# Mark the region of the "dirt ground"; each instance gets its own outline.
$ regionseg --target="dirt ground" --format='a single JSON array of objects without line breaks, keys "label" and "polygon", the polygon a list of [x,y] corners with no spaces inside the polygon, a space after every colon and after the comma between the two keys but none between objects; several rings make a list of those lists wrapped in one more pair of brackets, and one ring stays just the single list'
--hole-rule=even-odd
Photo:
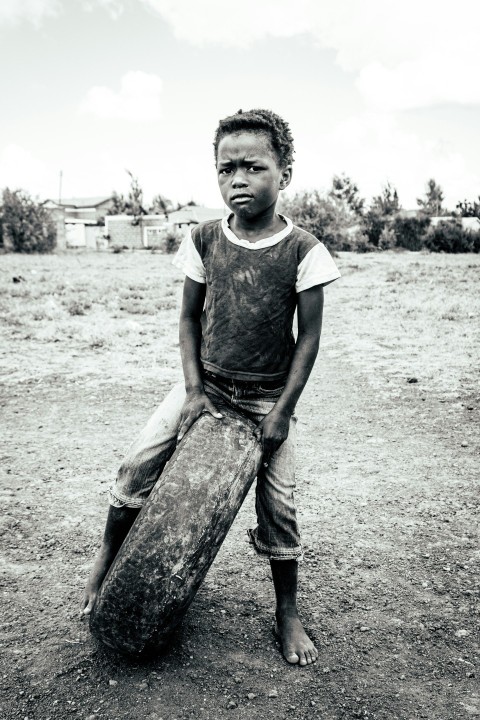
[{"label": "dirt ground", "polygon": [[479,282],[480,257],[388,253],[359,256],[343,252],[337,260],[344,278],[327,288],[321,353],[299,406],[298,502],[305,552],[300,574],[300,604],[305,623],[321,650],[318,664],[305,670],[285,664],[272,634],[273,590],[267,565],[252,554],[245,532],[255,518],[251,492],[167,654],[142,663],[117,656],[95,642],[79,616],[82,592],[104,525],[107,489],[125,448],[172,383],[181,377],[176,330],[182,279],[167,256],[146,252],[33,257],[0,256],[0,333],[2,460],[1,468],[2,600],[0,717],[5,719],[160,720],[251,718],[341,720],[367,717],[371,720],[453,720],[480,717],[479,660],[478,432]]}]

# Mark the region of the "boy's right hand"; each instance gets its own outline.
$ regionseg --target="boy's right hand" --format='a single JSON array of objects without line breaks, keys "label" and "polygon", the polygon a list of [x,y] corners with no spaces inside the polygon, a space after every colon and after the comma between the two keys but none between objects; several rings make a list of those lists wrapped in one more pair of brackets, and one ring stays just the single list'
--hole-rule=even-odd
[{"label": "boy's right hand", "polygon": [[219,420],[224,417],[218,411],[205,393],[201,391],[196,391],[192,393],[188,393],[181,412],[180,423],[177,439],[178,443],[193,424],[202,414],[207,412]]}]

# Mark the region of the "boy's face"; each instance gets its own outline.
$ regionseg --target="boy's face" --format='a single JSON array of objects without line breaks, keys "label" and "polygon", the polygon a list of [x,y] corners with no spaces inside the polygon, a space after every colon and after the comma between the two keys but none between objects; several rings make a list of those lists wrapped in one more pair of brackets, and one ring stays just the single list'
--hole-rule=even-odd
[{"label": "boy's face", "polygon": [[217,154],[217,171],[219,186],[225,204],[237,215],[250,219],[263,215],[270,208],[275,207],[279,192],[289,184],[291,177],[291,166],[280,168],[277,156],[266,133],[247,131],[226,135],[219,143]]}]

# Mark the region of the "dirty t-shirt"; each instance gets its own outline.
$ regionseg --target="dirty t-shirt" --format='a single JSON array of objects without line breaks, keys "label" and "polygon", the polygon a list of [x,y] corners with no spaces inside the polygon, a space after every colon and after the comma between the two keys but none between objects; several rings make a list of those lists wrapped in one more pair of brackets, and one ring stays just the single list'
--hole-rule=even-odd
[{"label": "dirty t-shirt", "polygon": [[341,276],[328,250],[315,237],[292,224],[291,220],[284,218],[286,227],[277,234],[253,243],[236,237],[225,219],[198,224],[184,240],[173,262],[194,281],[206,284],[205,304],[201,321],[202,327],[201,360],[204,368],[222,376],[241,380],[284,379],[288,372],[295,346],[293,323],[298,293],[316,285],[326,285]]}]

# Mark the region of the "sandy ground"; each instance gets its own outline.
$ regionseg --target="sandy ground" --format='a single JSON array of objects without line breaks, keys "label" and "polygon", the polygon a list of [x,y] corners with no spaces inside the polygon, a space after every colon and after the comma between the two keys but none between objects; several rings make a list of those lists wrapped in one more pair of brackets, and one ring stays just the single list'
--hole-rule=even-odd
[{"label": "sandy ground", "polygon": [[303,618],[320,649],[320,662],[307,670],[285,664],[272,634],[273,590],[267,565],[254,556],[244,533],[254,518],[252,493],[247,499],[177,635],[170,653],[142,664],[115,655],[95,642],[79,616],[82,591],[102,532],[106,510],[105,492],[127,445],[173,382],[181,378],[176,330],[182,279],[167,257],[146,252],[42,257],[0,256],[0,340],[2,456],[1,470],[2,600],[0,718],[10,719],[159,720],[245,718],[453,720],[480,717],[478,626],[478,458],[479,257],[389,253],[361,256],[342,253],[337,260],[344,278],[327,289],[323,340],[318,362],[298,408],[300,430],[297,497],[305,547],[300,596]]}]

